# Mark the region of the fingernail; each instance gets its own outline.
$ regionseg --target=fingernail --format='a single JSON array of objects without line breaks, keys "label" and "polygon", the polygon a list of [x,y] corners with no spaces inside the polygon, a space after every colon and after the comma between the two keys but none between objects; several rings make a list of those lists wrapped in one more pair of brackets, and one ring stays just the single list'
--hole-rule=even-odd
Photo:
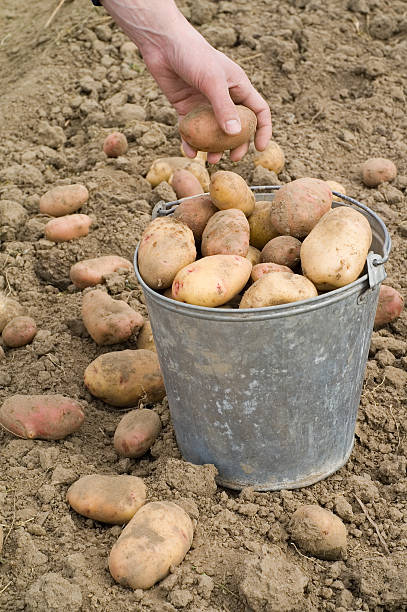
[{"label": "fingernail", "polygon": [[239,120],[235,119],[230,119],[232,120],[227,120],[225,123],[225,129],[226,133],[231,134],[229,135],[237,134],[241,132],[241,125]]}]

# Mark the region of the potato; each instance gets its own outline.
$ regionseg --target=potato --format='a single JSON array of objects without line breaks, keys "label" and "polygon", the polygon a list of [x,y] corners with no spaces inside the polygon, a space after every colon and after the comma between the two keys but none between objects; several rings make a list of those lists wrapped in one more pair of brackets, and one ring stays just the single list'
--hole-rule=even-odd
[{"label": "potato", "polygon": [[228,135],[222,130],[217,121],[215,115],[211,106],[202,104],[182,118],[179,124],[179,130],[182,137],[191,147],[197,150],[216,153],[222,152],[233,149],[251,140],[256,130],[257,122],[257,118],[253,111],[242,105],[237,105],[236,109],[240,119],[242,128],[240,133],[233,135]]},{"label": "potato", "polygon": [[25,308],[19,304],[16,300],[5,296],[4,294],[0,293],[0,332],[2,332],[7,323],[16,317],[23,316],[25,313]]},{"label": "potato", "polygon": [[278,271],[283,272],[294,273],[290,268],[286,266],[268,262],[269,263],[260,263],[253,266],[251,274],[251,279],[255,282],[265,274]]},{"label": "potato", "polygon": [[291,236],[283,236],[279,236],[274,238],[267,243],[261,252],[261,263],[274,263],[291,268],[295,268],[300,261],[300,256],[301,242],[297,239]]},{"label": "potato", "polygon": [[397,169],[394,163],[390,160],[383,158],[371,158],[362,164],[362,179],[366,186],[374,187],[384,182],[392,181],[397,176]]},{"label": "potato", "polygon": [[128,522],[145,503],[146,499],[146,488],[142,479],[138,477],[129,475],[109,475],[94,474],[83,476],[69,487],[66,497],[68,503],[79,514],[96,521],[110,524],[121,525]]},{"label": "potato", "polygon": [[153,410],[145,409],[139,409],[130,412],[123,416],[116,429],[114,436],[114,447],[118,454],[124,457],[135,458],[141,457],[148,451],[155,441],[161,430],[161,422],[159,417]]},{"label": "potato", "polygon": [[41,213],[56,217],[59,217],[76,212],[83,204],[87,202],[89,195],[87,188],[81,184],[73,184],[71,185],[63,185],[55,187],[44,194],[40,199],[39,205]]},{"label": "potato", "polygon": [[332,560],[336,560],[342,558],[346,552],[347,542],[347,535],[346,528],[342,521],[333,513],[317,505],[305,505],[299,507],[294,513],[289,524],[288,529],[292,539],[303,552],[310,554],[321,559]]},{"label": "potato", "polygon": [[270,141],[268,145],[265,150],[260,152],[255,155],[254,162],[255,166],[261,166],[265,168],[278,174],[283,170],[285,163],[285,158],[284,153],[280,146],[274,141]]},{"label": "potato", "polygon": [[202,196],[202,197],[184,201],[176,207],[172,216],[187,225],[192,231],[196,241],[200,242],[202,238],[202,234],[206,225],[209,220],[218,210],[213,204],[209,196]]},{"label": "potato", "polygon": [[156,353],[145,349],[131,350],[127,349],[103,354],[96,358],[85,370],[84,381],[86,386],[92,395],[111,405],[121,407],[129,407],[137,405],[141,400],[145,403],[159,402],[165,395],[165,389]]},{"label": "potato", "polygon": [[173,282],[172,289],[175,299],[191,304],[209,307],[215,307],[226,303],[239,293],[249,279],[252,265],[246,258],[235,255],[216,255],[205,257],[187,266],[178,272]]},{"label": "potato", "polygon": [[379,328],[386,324],[395,320],[400,316],[404,306],[404,299],[396,289],[386,285],[381,285],[379,292],[378,306],[377,307],[374,323],[374,328]]},{"label": "potato", "polygon": [[254,195],[242,177],[234,172],[226,171],[218,171],[212,175],[210,185],[210,194],[212,202],[218,209],[223,210],[233,208],[241,210],[247,217],[253,213],[255,205],[255,199]]},{"label": "potato", "polygon": [[120,269],[132,270],[133,268],[132,264],[126,259],[122,257],[114,255],[109,255],[81,261],[71,266],[70,273],[70,279],[75,286],[80,289],[101,284],[106,276]]},{"label": "potato", "polygon": [[303,274],[313,282],[319,290],[326,291],[344,286],[356,280],[362,271],[364,266],[372,238],[372,233],[369,223],[363,214],[347,206],[340,206],[326,213],[307,237],[302,244],[300,254]]},{"label": "potato", "polygon": [[243,212],[237,209],[220,210],[210,218],[202,234],[201,251],[203,256],[207,256],[221,254],[246,256],[249,249],[249,241],[250,231],[248,222]]},{"label": "potato", "polygon": [[210,177],[208,172],[203,164],[197,161],[193,160],[186,167],[185,165],[185,170],[189,171],[192,174],[197,178],[204,192],[208,192],[210,183]]},{"label": "potato", "polygon": [[190,548],[193,537],[193,524],[187,513],[178,505],[170,501],[160,502],[149,502],[139,510],[124,529],[121,535],[112,548],[109,558],[109,569],[113,578],[123,586],[128,586],[134,589],[147,589],[168,575],[170,568],[179,565]]},{"label": "potato", "polygon": [[323,215],[330,210],[332,202],[332,193],[326,182],[315,178],[300,178],[284,185],[278,190],[273,201],[273,205],[271,209],[271,222],[279,234],[289,235],[299,238],[306,237]]},{"label": "potato", "polygon": [[194,236],[190,228],[183,223],[170,217],[158,218],[151,222],[143,232],[138,251],[138,266],[141,276],[147,285],[153,289],[165,289],[170,287],[177,272],[182,268],[196,260],[196,250]]},{"label": "potato", "polygon": [[250,245],[249,244],[249,249],[247,254],[246,257],[250,262],[250,263],[254,266],[260,263],[261,254],[260,250]]},{"label": "potato", "polygon": [[248,288],[244,294],[240,303],[240,308],[259,308],[294,302],[308,299],[317,296],[317,291],[313,284],[303,276],[282,271],[276,271],[262,276]]},{"label": "potato", "polygon": [[93,290],[84,295],[82,303],[82,318],[85,326],[92,339],[99,345],[110,345],[126,341],[143,326],[144,320],[142,316],[134,310],[124,301],[111,298],[106,292],[99,290]]},{"label": "potato", "polygon": [[168,182],[172,175],[173,170],[169,164],[163,161],[158,160],[152,165],[146,176],[146,180],[154,187],[158,186],[162,182]]},{"label": "potato", "polygon": [[152,332],[151,323],[147,320],[141,329],[137,338],[137,349],[144,349],[156,352],[156,348]]},{"label": "potato", "polygon": [[103,150],[106,155],[111,158],[116,158],[126,153],[128,149],[128,143],[125,134],[118,132],[113,132],[105,138],[103,146]]},{"label": "potato", "polygon": [[37,327],[35,321],[31,317],[25,316],[19,316],[12,319],[4,328],[2,334],[2,339],[5,345],[12,348],[22,347],[30,343],[37,333]]},{"label": "potato", "polygon": [[14,395],[5,400],[0,410],[0,424],[8,431],[19,437],[29,439],[59,440],[76,431],[80,428],[84,420],[84,413],[80,404],[74,400],[59,394],[53,395]]},{"label": "potato", "polygon": [[88,235],[92,220],[88,215],[82,214],[73,214],[56,218],[49,221],[44,227],[44,231],[46,239],[55,242],[60,242],[69,241],[73,239],[83,237]]},{"label": "potato", "polygon": [[[199,162],[204,165],[206,165],[205,164],[207,160],[207,152],[201,151],[197,151],[195,158],[193,158],[194,160]],[[183,144],[181,141],[180,146],[180,151],[183,157],[188,157],[185,152],[183,148]]]},{"label": "potato", "polygon": [[[346,191],[344,186],[338,182],[331,180],[326,181],[326,182],[333,193],[333,191],[335,191],[344,195],[346,195]],[[336,196],[333,195],[333,201],[337,201],[341,202],[343,201],[340,197]]]},{"label": "potato", "polygon": [[179,199],[190,196],[197,195],[203,193],[202,187],[199,181],[192,173],[184,169],[180,168],[175,170],[170,180],[170,183]]},{"label": "potato", "polygon": [[278,233],[271,222],[271,214],[272,202],[268,201],[256,201],[254,209],[248,219],[250,230],[250,244],[261,250],[266,244],[270,240],[278,236]]}]

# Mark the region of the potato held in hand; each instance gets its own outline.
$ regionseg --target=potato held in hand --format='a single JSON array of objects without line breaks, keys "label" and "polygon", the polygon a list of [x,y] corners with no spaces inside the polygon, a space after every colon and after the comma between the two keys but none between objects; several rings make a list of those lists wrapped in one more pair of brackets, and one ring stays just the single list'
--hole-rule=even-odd
[{"label": "potato held in hand", "polygon": [[136,458],[144,455],[154,443],[161,430],[161,422],[159,417],[153,410],[145,409],[139,409],[130,412],[123,416],[116,429],[114,436],[114,447],[118,454],[124,457]]},{"label": "potato held in hand", "polygon": [[300,253],[303,274],[312,281],[319,290],[330,290],[342,287],[356,280],[363,269],[372,239],[372,233],[369,223],[364,215],[349,207],[339,206],[326,214],[313,229],[302,244]]},{"label": "potato held in hand", "polygon": [[70,278],[72,282],[77,288],[81,289],[103,283],[104,277],[120,269],[132,270],[133,268],[132,264],[126,259],[122,257],[114,255],[110,255],[81,261],[73,265],[70,270]]},{"label": "potato held in hand", "polygon": [[179,565],[190,548],[193,537],[193,524],[187,513],[174,502],[151,502],[141,508],[130,521],[113,547],[109,557],[109,568],[112,576],[119,584],[137,589],[147,589],[168,575],[171,566]]},{"label": "potato held in hand", "polygon": [[185,224],[192,230],[195,240],[199,242],[201,241],[203,232],[209,220],[218,210],[213,204],[209,196],[203,196],[201,197],[187,200],[176,206],[175,210],[172,216]]},{"label": "potato held in hand", "polygon": [[95,474],[84,476],[72,484],[67,491],[67,501],[76,512],[88,518],[105,523],[121,525],[129,521],[144,504],[146,500],[146,488],[142,479],[134,476],[126,475],[104,475]]},{"label": "potato held in hand", "polygon": [[276,271],[261,276],[244,294],[240,303],[240,308],[256,308],[265,307],[305,300],[317,296],[317,291],[313,284],[303,276],[285,272]]},{"label": "potato held in hand", "polygon": [[294,512],[289,525],[289,531],[294,542],[305,552],[321,559],[334,560],[340,559],[346,551],[347,541],[346,527],[340,519],[331,512],[317,505],[305,505],[300,507]]},{"label": "potato held in hand", "polygon": [[218,211],[210,218],[202,234],[201,252],[204,257],[219,254],[238,255],[246,258],[249,248],[249,238],[250,232],[248,222],[244,214],[241,210],[234,209]]},{"label": "potato held in hand", "polygon": [[187,266],[178,272],[171,287],[175,299],[191,304],[208,307],[215,307],[226,303],[239,293],[249,279],[252,267],[251,263],[245,258],[235,255],[216,255],[205,257]]},{"label": "potato held in hand", "polygon": [[212,175],[210,185],[210,196],[214,205],[220,210],[224,210],[232,208],[241,210],[247,217],[253,213],[255,206],[255,198],[253,193],[248,186],[243,178],[239,175],[233,172],[227,171],[219,171]]},{"label": "potato held in hand", "polygon": [[146,403],[158,402],[166,395],[157,355],[151,351],[141,349],[139,350],[126,350],[107,353],[99,356],[86,368],[84,381],[91,394],[99,398],[108,404],[120,407],[128,407],[137,405],[142,400]]},{"label": "potato held in hand", "polygon": [[141,276],[147,285],[153,289],[165,289],[171,286],[175,276],[179,270],[196,259],[196,250],[194,236],[190,228],[183,223],[175,219],[158,217],[149,224],[143,233],[138,250],[138,265]]},{"label": "potato held in hand", "polygon": [[82,305],[82,318],[87,331],[95,342],[100,345],[109,345],[123,342],[129,339],[132,334],[143,326],[144,321],[142,316],[134,310],[125,302],[121,300],[115,300],[103,291],[99,290],[90,291],[84,295]]}]

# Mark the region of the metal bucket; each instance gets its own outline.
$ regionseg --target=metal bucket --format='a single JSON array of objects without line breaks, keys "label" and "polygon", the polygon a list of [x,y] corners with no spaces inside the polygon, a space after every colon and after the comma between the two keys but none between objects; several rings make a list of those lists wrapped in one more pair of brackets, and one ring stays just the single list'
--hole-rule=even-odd
[{"label": "metal bucket", "polygon": [[[343,201],[332,205],[350,205],[366,216],[371,226],[373,239],[364,275],[349,285],[314,298],[292,304],[254,309],[216,309],[185,304],[164,297],[147,286],[140,276],[135,252],[135,271],[144,293],[164,380],[177,443],[184,459],[195,464],[213,464],[218,468],[218,484],[234,489],[251,486],[260,491],[298,488],[312,484],[328,476],[343,466],[352,451],[356,419],[381,281],[385,278],[384,264],[390,251],[390,237],[384,224],[374,212],[351,198],[339,194]],[[156,206],[155,215],[170,214],[179,202]],[[264,189],[259,199],[272,199],[275,187],[253,188],[257,193]]]}]

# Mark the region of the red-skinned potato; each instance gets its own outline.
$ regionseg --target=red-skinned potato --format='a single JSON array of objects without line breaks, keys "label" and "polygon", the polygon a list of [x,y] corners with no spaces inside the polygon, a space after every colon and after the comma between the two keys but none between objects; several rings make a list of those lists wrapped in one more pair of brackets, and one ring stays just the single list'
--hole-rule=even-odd
[{"label": "red-skinned potato", "polygon": [[128,349],[103,354],[96,358],[85,370],[84,382],[90,393],[108,404],[119,407],[129,407],[137,405],[141,400],[145,403],[159,402],[165,395],[165,388],[160,369],[158,358],[155,352],[143,349],[133,350]]},{"label": "red-skinned potato", "polygon": [[317,505],[305,505],[299,507],[292,516],[288,529],[292,539],[302,551],[322,559],[331,560],[336,560],[342,558],[346,552],[347,542],[347,535],[346,528],[342,521],[333,513]]},{"label": "red-skinned potato", "polygon": [[125,528],[113,547],[109,557],[109,569],[114,580],[123,586],[127,586],[136,589],[147,589],[168,575],[170,568],[179,565],[190,548],[193,537],[193,524],[187,513],[179,506],[171,501],[147,503],[138,511]]},{"label": "red-skinned potato", "polygon": [[291,236],[278,236],[269,241],[265,246],[261,252],[261,263],[274,263],[291,268],[295,268],[300,261],[300,256],[301,242],[297,239]]},{"label": "red-skinned potato", "polygon": [[114,255],[110,255],[81,261],[73,265],[70,270],[70,278],[72,282],[77,288],[81,289],[103,283],[104,277],[115,272],[120,269],[132,270],[133,268],[132,264],[126,259],[122,257]]},{"label": "red-skinned potato", "polygon": [[145,503],[146,499],[146,488],[142,479],[132,475],[109,475],[94,474],[84,476],[72,484],[67,491],[67,501],[76,512],[88,518],[101,522],[110,524],[121,525],[128,522]]},{"label": "red-skinned potato", "polygon": [[300,178],[284,185],[278,190],[274,198],[270,214],[271,223],[279,234],[290,235],[300,239],[307,236],[323,215],[330,210],[332,202],[332,193],[326,182],[315,178]]},{"label": "red-skinned potato", "polygon": [[213,204],[209,196],[204,196],[184,201],[176,207],[172,216],[187,225],[193,233],[195,240],[199,242],[201,241],[204,229],[209,220],[218,210]]},{"label": "red-skinned potato", "polygon": [[257,153],[254,159],[254,163],[257,167],[259,165],[265,168],[278,174],[283,170],[285,163],[285,158],[283,150],[281,148],[275,141],[271,140],[265,150]]},{"label": "red-skinned potato", "polygon": [[245,143],[250,141],[256,131],[257,119],[253,111],[246,107],[241,105],[236,105],[236,110],[239,116],[242,128],[240,133],[233,135],[228,135],[221,129],[211,106],[207,105],[201,105],[183,117],[179,124],[179,130],[182,137],[191,147],[197,150],[208,152],[219,153],[228,150],[234,149]]},{"label": "red-skinned potato", "polygon": [[109,134],[104,141],[103,150],[106,155],[111,158],[116,158],[126,153],[128,149],[128,143],[125,134],[118,132],[114,132]]},{"label": "red-skinned potato", "polygon": [[265,274],[278,271],[279,272],[283,272],[294,273],[289,267],[283,265],[267,262],[269,263],[261,263],[254,265],[251,274],[251,278],[254,283],[256,281],[260,278]]},{"label": "red-skinned potato", "polygon": [[155,441],[161,430],[161,422],[159,417],[153,410],[145,409],[138,409],[130,412],[123,416],[116,429],[114,436],[114,448],[120,456],[132,458],[137,458],[142,456],[148,451]]},{"label": "red-skinned potato", "polygon": [[374,328],[379,328],[397,319],[400,315],[404,306],[404,299],[397,290],[387,285],[381,285],[379,292],[379,298],[374,323]]},{"label": "red-skinned potato", "polygon": [[8,431],[19,437],[29,439],[59,440],[78,430],[84,421],[84,413],[80,404],[71,398],[57,394],[55,395],[14,395],[5,400],[0,410],[0,424]]},{"label": "red-skinned potato", "polygon": [[178,220],[168,217],[162,218],[158,217],[151,222],[144,231],[139,245],[138,256],[138,265],[141,276],[146,284],[153,289],[162,290],[170,287],[177,272],[182,268],[196,260],[196,250],[193,232],[188,226]]},{"label": "red-skinned potato", "polygon": [[290,303],[308,299],[317,296],[317,291],[314,285],[306,278],[300,275],[280,271],[276,271],[262,276],[248,288],[244,294],[240,303],[240,308],[258,308]]},{"label": "red-skinned potato", "polygon": [[203,190],[201,185],[199,181],[190,171],[181,168],[176,170],[175,170],[170,180],[170,183],[176,194],[179,199],[190,196],[202,194]]},{"label": "red-skinned potato", "polygon": [[83,204],[87,202],[89,195],[87,188],[81,184],[73,184],[71,185],[64,185],[55,187],[44,194],[40,199],[39,205],[41,213],[56,217],[59,217],[76,212]]},{"label": "red-skinned potato", "polygon": [[368,186],[374,187],[384,182],[392,181],[397,175],[397,169],[394,163],[390,160],[383,158],[371,158],[362,164],[362,181]]},{"label": "red-skinned potato", "polygon": [[216,212],[209,220],[202,234],[201,250],[203,257],[220,254],[235,255],[246,257],[249,249],[249,241],[250,231],[248,222],[243,212],[237,209],[230,209]]},{"label": "red-skinned potato", "polygon": [[256,201],[254,209],[248,219],[250,230],[250,244],[259,249],[262,250],[267,243],[268,242],[279,234],[271,222],[271,215],[272,201]]},{"label": "red-skinned potato", "polygon": [[68,241],[88,235],[92,220],[88,215],[82,214],[72,214],[50,220],[45,226],[44,231],[46,239],[55,242],[61,242]]},{"label": "red-skinned potato", "polygon": [[15,300],[6,296],[0,292],[0,332],[2,332],[4,328],[13,318],[25,315],[25,308],[19,304],[20,303]]},{"label": "red-skinned potato", "polygon": [[126,341],[143,326],[144,320],[142,316],[134,310],[125,302],[121,300],[115,300],[102,290],[93,290],[84,295],[82,303],[82,318],[85,326],[92,339],[99,345],[110,345]]},{"label": "red-skinned potato", "polygon": [[137,349],[144,349],[156,352],[156,348],[154,340],[150,321],[146,320],[137,337]]},{"label": "red-skinned potato", "polygon": [[218,171],[211,176],[210,186],[209,191],[212,202],[219,210],[234,209],[239,209],[248,217],[253,213],[255,206],[255,198],[253,193],[248,186],[243,178],[235,172],[227,171]]},{"label": "red-skinned potato", "polygon": [[12,319],[4,328],[2,334],[2,339],[5,345],[11,348],[16,348],[24,346],[30,343],[37,333],[37,327],[35,321],[31,317],[25,316],[20,316]]}]

